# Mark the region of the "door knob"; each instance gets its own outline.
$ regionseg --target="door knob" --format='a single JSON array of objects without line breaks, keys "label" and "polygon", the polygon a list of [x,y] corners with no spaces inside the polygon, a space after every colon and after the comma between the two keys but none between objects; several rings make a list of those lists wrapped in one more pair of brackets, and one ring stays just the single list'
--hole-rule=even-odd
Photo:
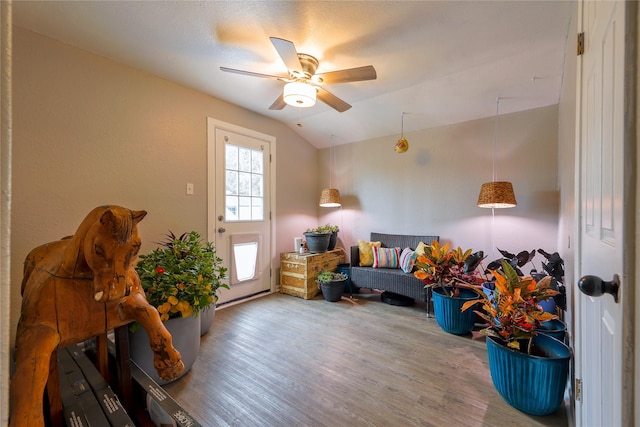
[{"label": "door knob", "polygon": [[597,297],[601,296],[607,293],[612,295],[616,303],[618,303],[618,292],[620,285],[620,279],[618,274],[614,274],[612,281],[603,281],[600,277],[591,275],[584,276],[579,280],[578,285],[579,289],[585,294],[590,296]]},{"label": "door knob", "polygon": [[227,230],[225,228],[221,227],[219,227],[217,231],[219,232],[217,233],[223,233]]}]

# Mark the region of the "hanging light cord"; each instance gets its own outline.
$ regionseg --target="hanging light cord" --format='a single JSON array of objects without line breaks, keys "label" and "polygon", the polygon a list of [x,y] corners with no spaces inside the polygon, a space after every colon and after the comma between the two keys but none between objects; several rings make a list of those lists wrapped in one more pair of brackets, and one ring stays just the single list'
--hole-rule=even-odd
[{"label": "hanging light cord", "polygon": [[[492,181],[495,182],[497,181],[497,170],[496,161],[497,143],[498,127],[499,107],[500,97],[496,97],[496,116],[494,126],[494,133],[493,154]],[[495,208],[491,207],[492,219],[492,231],[491,235],[492,243],[492,259],[495,259]]]},{"label": "hanging light cord", "polygon": [[329,161],[330,165],[330,183],[329,188],[333,188],[332,185],[332,172],[333,152],[333,141],[334,135],[332,134],[330,138],[330,157]]},{"label": "hanging light cord", "polygon": [[496,117],[494,125],[494,133],[493,154],[492,181],[495,182],[497,181],[497,170],[496,161],[497,143],[498,127],[499,107],[500,97],[496,97]]},{"label": "hanging light cord", "polygon": [[402,111],[401,120],[401,137],[404,137],[404,117],[405,113],[403,112]]}]

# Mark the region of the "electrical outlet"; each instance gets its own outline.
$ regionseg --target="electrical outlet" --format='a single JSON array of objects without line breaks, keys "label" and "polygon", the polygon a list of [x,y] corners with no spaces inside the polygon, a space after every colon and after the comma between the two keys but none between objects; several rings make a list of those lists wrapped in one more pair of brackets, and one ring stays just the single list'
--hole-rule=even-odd
[{"label": "electrical outlet", "polygon": [[186,194],[189,195],[193,195],[194,193],[194,184],[192,183],[187,183],[186,186]]}]

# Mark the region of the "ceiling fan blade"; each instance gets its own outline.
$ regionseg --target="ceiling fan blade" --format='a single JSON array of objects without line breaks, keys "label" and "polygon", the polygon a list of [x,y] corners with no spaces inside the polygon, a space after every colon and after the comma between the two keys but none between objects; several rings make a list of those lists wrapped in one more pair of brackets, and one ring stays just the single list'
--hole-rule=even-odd
[{"label": "ceiling fan blade", "polygon": [[269,110],[281,110],[287,105],[284,100],[283,98],[283,94],[280,94],[280,95],[269,108]]},{"label": "ceiling fan blade", "polygon": [[297,72],[301,74],[303,73],[302,65],[301,64],[294,44],[290,41],[279,38],[273,37],[269,37],[279,55],[286,66],[288,70]]},{"label": "ceiling fan blade", "polygon": [[236,69],[225,67],[220,67],[221,71],[239,74],[257,77],[275,79],[285,81],[289,81],[289,79],[285,77],[276,76],[258,73],[247,71]]},{"label": "ceiling fan blade", "polygon": [[342,100],[324,89],[320,87],[317,87],[317,98],[325,103],[339,112],[344,112],[351,108],[351,105]]},{"label": "ceiling fan blade", "polygon": [[375,80],[377,76],[376,70],[372,65],[330,72],[317,74],[314,76],[321,78],[323,84],[333,84],[351,82],[369,80]]}]

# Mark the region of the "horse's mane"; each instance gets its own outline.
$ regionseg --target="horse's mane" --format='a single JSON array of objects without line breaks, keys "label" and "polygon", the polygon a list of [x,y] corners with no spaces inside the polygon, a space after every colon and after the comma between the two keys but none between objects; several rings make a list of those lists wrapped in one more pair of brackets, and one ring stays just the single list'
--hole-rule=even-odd
[{"label": "horse's mane", "polygon": [[94,208],[85,218],[79,226],[76,232],[72,237],[64,257],[64,265],[69,266],[73,265],[73,271],[68,272],[74,274],[78,268],[78,262],[82,262],[81,258],[83,242],[92,226],[98,221],[108,221],[111,225],[111,232],[114,239],[118,245],[123,245],[130,241],[136,222],[134,219],[135,214],[139,214],[144,211],[134,211],[115,205],[105,205]]},{"label": "horse's mane", "polygon": [[119,245],[123,245],[127,243],[130,239],[133,231],[134,226],[133,215],[130,210],[127,215],[113,215],[111,222],[111,231],[113,236],[116,240]]},{"label": "horse's mane", "polygon": [[110,220],[111,226],[111,231],[113,236],[119,244],[124,244],[130,239],[134,227],[133,214],[130,210],[114,205],[104,205],[93,209],[86,217],[80,225],[72,238],[84,239],[91,226],[98,220]]}]

